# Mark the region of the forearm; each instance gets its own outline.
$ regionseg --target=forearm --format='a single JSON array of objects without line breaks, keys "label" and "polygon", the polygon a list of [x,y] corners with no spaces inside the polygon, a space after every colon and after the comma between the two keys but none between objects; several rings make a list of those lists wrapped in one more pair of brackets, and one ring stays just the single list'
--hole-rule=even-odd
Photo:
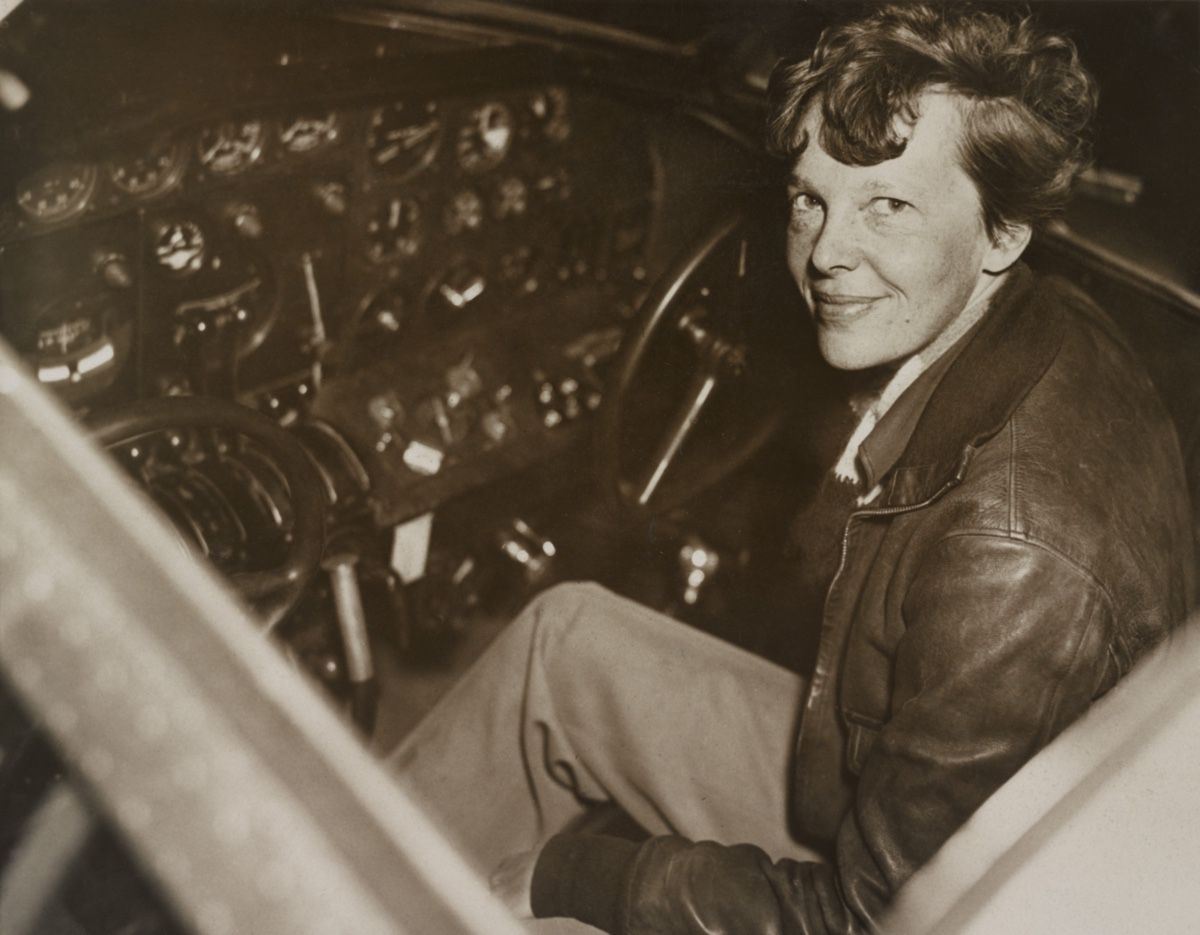
[{"label": "forearm", "polygon": [[696,935],[796,933],[800,935],[828,935],[866,930],[860,918],[843,900],[833,867],[821,863],[786,860],[774,862],[760,849],[750,845],[724,846],[711,842],[694,843],[675,836],[658,836],[640,844],[605,836],[562,835],[549,841],[535,870],[533,904],[536,916],[568,916],[618,935]]}]

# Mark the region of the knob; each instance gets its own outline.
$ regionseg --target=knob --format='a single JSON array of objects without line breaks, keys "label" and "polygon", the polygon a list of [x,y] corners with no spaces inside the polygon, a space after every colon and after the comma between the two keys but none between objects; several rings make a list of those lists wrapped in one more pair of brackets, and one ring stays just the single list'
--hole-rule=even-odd
[{"label": "knob", "polygon": [[405,416],[404,407],[393,391],[371,397],[367,405],[369,415],[378,428],[385,430],[391,429],[402,424]]},{"label": "knob", "polygon": [[325,211],[334,216],[342,216],[347,212],[349,199],[346,186],[339,182],[316,183],[312,188],[313,195]]},{"label": "knob", "polygon": [[480,420],[481,429],[488,440],[495,444],[499,444],[505,441],[514,429],[511,417],[507,412],[498,409],[485,413]]},{"label": "knob", "polygon": [[463,360],[447,369],[445,373],[445,383],[450,393],[455,395],[459,401],[469,400],[479,394],[483,388],[483,379],[473,365],[473,355],[467,355]]},{"label": "knob", "polygon": [[226,207],[225,214],[239,234],[250,239],[258,240],[263,234],[263,223],[259,212],[256,206],[245,202],[235,202]]},{"label": "knob", "polygon": [[685,604],[694,605],[699,601],[702,590],[719,568],[721,561],[719,553],[696,537],[690,537],[680,549],[677,558],[679,570],[684,580],[684,587],[682,598]]},{"label": "knob", "polygon": [[122,254],[118,252],[104,252],[95,254],[93,261],[93,269],[107,285],[113,288],[126,289],[133,284],[133,276],[128,259]]}]

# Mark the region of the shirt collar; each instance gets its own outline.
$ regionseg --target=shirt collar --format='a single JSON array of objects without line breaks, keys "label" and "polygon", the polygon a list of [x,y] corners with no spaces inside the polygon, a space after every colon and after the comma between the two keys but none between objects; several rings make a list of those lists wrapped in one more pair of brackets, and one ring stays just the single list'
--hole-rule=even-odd
[{"label": "shirt collar", "polygon": [[980,323],[976,322],[964,335],[933,361],[926,363],[915,377],[881,416],[869,435],[862,441],[857,453],[864,491],[872,492],[900,459],[931,397],[945,374],[978,329]]}]

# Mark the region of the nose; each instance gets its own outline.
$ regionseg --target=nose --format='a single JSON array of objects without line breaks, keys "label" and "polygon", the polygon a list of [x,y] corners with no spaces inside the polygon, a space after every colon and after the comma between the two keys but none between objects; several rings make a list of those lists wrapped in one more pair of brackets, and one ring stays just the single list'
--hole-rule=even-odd
[{"label": "nose", "polygon": [[853,269],[858,263],[860,255],[860,242],[851,213],[832,211],[827,212],[812,247],[810,262],[816,271],[824,275],[831,275],[838,271]]}]

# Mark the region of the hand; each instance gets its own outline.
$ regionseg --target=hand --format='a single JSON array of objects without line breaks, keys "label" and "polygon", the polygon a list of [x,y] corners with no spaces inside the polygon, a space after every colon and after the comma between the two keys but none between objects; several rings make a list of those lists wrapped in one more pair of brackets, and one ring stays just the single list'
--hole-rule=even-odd
[{"label": "hand", "polygon": [[490,875],[489,882],[492,891],[518,919],[532,919],[531,891],[534,869],[541,849],[534,849],[513,854],[502,859]]}]

